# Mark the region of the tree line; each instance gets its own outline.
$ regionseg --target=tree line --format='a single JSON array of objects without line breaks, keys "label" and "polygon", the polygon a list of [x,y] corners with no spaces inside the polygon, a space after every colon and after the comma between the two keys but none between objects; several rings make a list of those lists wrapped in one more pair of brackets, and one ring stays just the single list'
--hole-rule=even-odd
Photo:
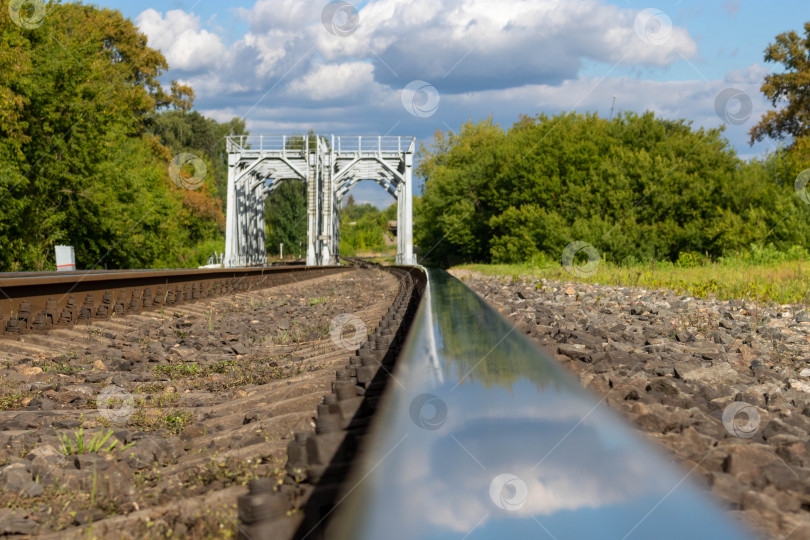
[{"label": "tree line", "polygon": [[432,145],[422,146],[419,173],[425,180],[424,191],[415,204],[415,231],[420,260],[445,265],[467,262],[518,263],[559,261],[566,247],[575,240],[593,245],[601,258],[621,264],[655,259],[675,261],[693,256],[713,258],[764,248],[803,253],[810,239],[810,200],[797,183],[800,173],[810,166],[810,106],[806,81],[810,73],[810,23],[806,23],[804,37],[792,32],[781,34],[766,51],[765,61],[783,64],[784,70],[766,77],[761,90],[774,104],[789,103],[782,110],[769,112],[750,130],[751,142],[771,136],[784,144],[760,160],[742,161],[719,129],[695,129],[688,121],[662,119],[651,113],[624,113],[613,119],[578,113],[524,116],[507,130],[489,120],[465,123],[458,132],[436,132]]},{"label": "tree line", "polygon": [[[54,269],[54,245],[74,245],[79,268],[130,268],[196,266],[214,251],[222,251],[224,185],[227,180],[223,137],[230,132],[244,132],[244,123],[237,119],[223,125],[192,111],[194,90],[175,82],[165,89],[158,79],[169,66],[161,53],[147,46],[147,37],[116,10],[56,1],[48,2],[44,20],[38,25],[19,25],[4,7],[0,19],[0,271]],[[208,169],[201,186],[189,190],[171,180],[168,163],[180,152],[197,154]]]}]

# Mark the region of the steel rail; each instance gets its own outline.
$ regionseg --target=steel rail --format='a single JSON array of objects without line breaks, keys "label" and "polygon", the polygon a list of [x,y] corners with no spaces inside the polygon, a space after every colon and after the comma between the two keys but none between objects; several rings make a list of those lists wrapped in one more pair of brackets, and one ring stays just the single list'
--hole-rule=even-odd
[{"label": "steel rail", "polygon": [[0,338],[13,338],[23,333],[44,332],[51,328],[130,314],[231,292],[274,286],[349,270],[346,266],[303,267],[299,266],[256,268],[201,269],[185,270],[151,270],[68,272],[22,276],[18,274],[0,276]]},{"label": "steel rail", "polygon": [[577,381],[458,280],[439,270],[429,270],[428,285],[392,377],[397,383],[390,385],[373,419],[362,455],[335,504],[331,523],[323,533],[325,538],[356,539],[522,538],[711,539],[750,538],[690,478],[695,468],[712,454],[704,455],[690,471],[680,468],[591,394],[581,388]]}]

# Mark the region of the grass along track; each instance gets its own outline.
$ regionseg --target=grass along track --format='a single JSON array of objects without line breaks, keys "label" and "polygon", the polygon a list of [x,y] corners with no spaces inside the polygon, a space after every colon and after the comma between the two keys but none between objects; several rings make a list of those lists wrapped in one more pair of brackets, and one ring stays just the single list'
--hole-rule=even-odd
[{"label": "grass along track", "polygon": [[742,299],[754,302],[798,303],[805,304],[810,303],[810,262],[799,260],[754,264],[738,261],[705,264],[692,267],[681,267],[668,263],[654,263],[623,266],[601,261],[594,274],[589,276],[578,276],[559,265],[547,266],[534,266],[530,264],[471,264],[458,266],[453,270],[477,272],[486,276],[521,277],[534,277],[558,281],[575,281],[594,284],[630,286],[651,289],[668,289],[699,298]]}]

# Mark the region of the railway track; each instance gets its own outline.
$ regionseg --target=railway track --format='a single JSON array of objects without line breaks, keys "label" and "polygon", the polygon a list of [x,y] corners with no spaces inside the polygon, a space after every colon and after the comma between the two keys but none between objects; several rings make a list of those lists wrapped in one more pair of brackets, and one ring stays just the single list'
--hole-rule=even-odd
[{"label": "railway track", "polygon": [[60,272],[56,273],[10,274],[0,275],[0,336],[15,336],[20,334],[44,332],[54,327],[66,327],[99,319],[118,317],[235,292],[274,286],[343,271],[345,267],[286,267],[221,269]]},{"label": "railway track", "polygon": [[[166,291],[205,290],[204,299],[168,294],[168,301],[125,314],[76,319],[76,324],[27,329],[28,333],[6,334],[0,342],[4,366],[0,402],[0,503],[0,534],[27,534],[53,538],[88,537],[217,537],[257,527],[254,495],[271,486],[280,487],[286,511],[297,510],[315,495],[322,507],[335,489],[314,489],[334,483],[336,474],[325,456],[334,449],[320,435],[329,430],[328,442],[341,437],[333,429],[346,426],[336,418],[314,421],[325,404],[340,413],[359,415],[345,436],[357,437],[362,431],[361,414],[369,415],[384,386],[382,364],[392,362],[406,326],[399,327],[416,307],[419,288],[409,269],[372,270],[340,267],[320,269],[291,268],[226,276],[204,271],[205,286],[187,282],[193,275],[141,272],[71,276],[58,286],[102,299],[104,290],[120,293],[126,284],[144,299],[147,287],[165,287],[167,277],[175,280]],[[318,452],[308,461],[287,460],[288,446],[311,436]],[[23,294],[26,284],[18,277],[3,283],[18,301],[36,305]],[[110,435],[100,452],[75,449],[97,434]],[[292,528],[304,514],[298,510],[287,524]],[[32,286],[39,295],[44,276],[38,276]],[[356,388],[350,400],[347,387]],[[74,288],[71,280],[83,280]]]},{"label": "railway track", "polygon": [[[48,538],[334,538],[538,537],[560,538],[747,538],[689,481],[689,473],[676,468],[577,385],[575,381],[460,282],[442,272],[412,267],[370,268],[273,269],[251,274],[207,274],[197,287],[189,275],[140,276],[126,273],[86,275],[77,286],[59,282],[60,292],[45,291],[23,318],[13,304],[26,298],[18,292],[9,311],[21,330],[2,335],[0,410],[0,535],[24,535]],[[37,306],[68,296],[93,295],[92,319],[71,311],[71,321],[43,319]],[[87,447],[92,436],[108,437],[99,449]],[[154,302],[161,286],[164,302]]]}]

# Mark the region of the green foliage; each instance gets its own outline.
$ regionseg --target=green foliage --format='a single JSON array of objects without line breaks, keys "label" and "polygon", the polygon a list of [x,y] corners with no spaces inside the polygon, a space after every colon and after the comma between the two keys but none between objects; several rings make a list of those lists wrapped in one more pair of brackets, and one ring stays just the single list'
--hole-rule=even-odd
[{"label": "green foliage", "polygon": [[192,377],[199,374],[204,370],[197,363],[190,363],[188,364],[175,364],[159,365],[154,368],[156,374],[168,376],[170,379],[175,380],[188,377]]},{"label": "green foliage", "polygon": [[739,254],[720,260],[727,264],[731,261],[740,263],[751,266],[782,263],[792,261],[800,261],[810,259],[810,254],[804,247],[792,245],[787,251],[781,251],[772,244],[763,245],[752,244],[749,249]]},{"label": "green foliage", "polygon": [[152,115],[147,121],[147,129],[160,137],[162,143],[168,147],[173,155],[185,152],[201,156],[206,162],[210,179],[216,196],[224,208],[227,194],[227,177],[228,173],[226,145],[225,137],[233,134],[248,135],[244,119],[234,118],[229,122],[221,124],[210,118],[206,118],[196,111],[187,112],[180,110],[169,110]]},{"label": "green foliage", "polygon": [[90,438],[84,432],[82,427],[77,431],[73,433],[75,441],[66,434],[62,433],[56,433],[61,443],[60,450],[63,454],[68,455],[91,453],[100,452],[98,451],[110,452],[116,447],[118,440],[113,440],[105,449],[104,446],[108,439],[113,435],[113,431],[109,430],[106,434],[100,431]]},{"label": "green foliage", "polygon": [[292,180],[284,180],[279,185],[270,195],[266,201],[265,206],[266,244],[268,253],[279,255],[279,244],[284,243],[285,258],[292,256],[301,258],[306,256],[307,242],[307,185],[303,182]]},{"label": "green foliage", "polygon": [[396,251],[396,238],[389,230],[389,221],[395,221],[397,213],[396,203],[381,211],[369,203],[357,205],[351,197],[341,210],[340,221],[340,252],[343,257],[350,257],[359,255],[380,254]]},{"label": "green foliage", "polygon": [[[78,268],[129,268],[197,265],[210,255],[212,245],[222,246],[222,210],[215,197],[220,158],[209,139],[198,141],[196,134],[189,143],[215,172],[202,188],[194,192],[176,187],[169,178],[168,165],[174,154],[154,133],[167,137],[164,143],[186,145],[187,141],[166,126],[172,122],[194,126],[202,121],[197,113],[188,113],[193,95],[191,89],[173,81],[169,93],[163,89],[158,79],[168,66],[161,53],[148,47],[146,37],[118,11],[73,3],[49,2],[47,20],[35,30],[22,30],[0,14],[0,258],[0,271],[55,269],[53,246],[62,243],[75,246]],[[156,112],[174,108],[164,117]]]},{"label": "green foliage", "polygon": [[775,139],[810,137],[810,121],[806,112],[810,109],[810,94],[807,89],[810,78],[810,22],[805,22],[804,27],[804,37],[793,31],[785,32],[776,36],[775,42],[766,47],[764,59],[767,62],[782,64],[783,68],[778,72],[766,76],[760,90],[774,107],[787,104],[782,110],[766,112],[758,124],[749,131],[751,142],[769,137]]},{"label": "green foliage", "polygon": [[[602,260],[628,264],[648,260],[678,261],[683,253],[711,259],[748,250],[750,245],[770,243],[783,252],[794,245],[806,245],[810,237],[810,209],[794,193],[793,179],[802,165],[783,149],[761,161],[745,162],[739,160],[719,130],[693,129],[687,122],[656,118],[651,112],[640,115],[625,113],[610,121],[591,114],[568,114],[522,118],[506,132],[490,120],[465,124],[458,133],[437,132],[432,147],[419,149],[423,158],[418,172],[426,179],[423,195],[415,206],[415,233],[421,261],[448,266],[466,261],[513,263],[529,261],[559,261],[567,244],[580,240],[596,246]],[[692,255],[685,255],[679,264],[703,264]]]},{"label": "green foliage", "polygon": [[676,262],[676,266],[684,268],[691,268],[699,266],[706,262],[706,258],[699,253],[691,252],[681,252],[678,257]]},{"label": "green foliage", "polygon": [[187,411],[175,411],[163,417],[163,422],[167,428],[176,434],[179,434],[186,426],[194,421],[194,417],[193,414]]}]

